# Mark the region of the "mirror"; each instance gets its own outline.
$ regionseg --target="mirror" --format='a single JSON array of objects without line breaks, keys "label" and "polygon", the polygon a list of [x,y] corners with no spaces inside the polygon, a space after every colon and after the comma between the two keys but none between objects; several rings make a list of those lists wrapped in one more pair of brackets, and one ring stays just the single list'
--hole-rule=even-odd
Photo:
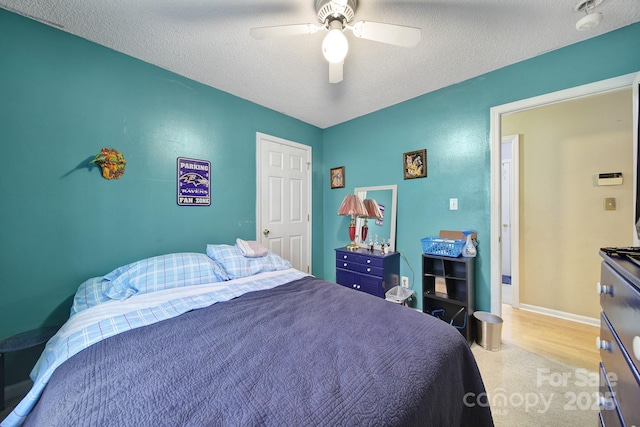
[{"label": "mirror", "polygon": [[396,232],[397,189],[397,185],[388,185],[386,186],[362,187],[355,188],[354,192],[361,200],[368,199],[375,199],[383,214],[383,220],[368,219],[367,223],[368,227],[366,242],[361,240],[362,232],[362,227],[365,222],[365,218],[356,218],[356,241],[359,247],[366,248],[370,238],[374,243],[376,235],[378,236],[378,245],[373,248],[379,250],[382,239],[386,241],[390,239],[389,252],[395,252]]}]

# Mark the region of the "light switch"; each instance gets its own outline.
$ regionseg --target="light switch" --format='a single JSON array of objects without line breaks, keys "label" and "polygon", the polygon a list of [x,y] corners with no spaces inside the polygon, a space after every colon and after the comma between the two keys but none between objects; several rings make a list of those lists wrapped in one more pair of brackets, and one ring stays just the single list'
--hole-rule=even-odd
[{"label": "light switch", "polygon": [[458,210],[458,199],[456,198],[450,198],[450,205],[449,209],[452,210]]},{"label": "light switch", "polygon": [[605,210],[616,210],[616,198],[605,198]]}]

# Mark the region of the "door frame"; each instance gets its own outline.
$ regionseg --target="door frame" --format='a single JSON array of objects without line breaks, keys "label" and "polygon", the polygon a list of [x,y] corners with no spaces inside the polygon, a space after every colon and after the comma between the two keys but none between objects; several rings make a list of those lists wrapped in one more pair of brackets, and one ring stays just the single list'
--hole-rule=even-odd
[{"label": "door frame", "polygon": [[262,157],[262,149],[263,140],[265,139],[298,149],[305,150],[308,156],[307,181],[307,205],[308,219],[306,228],[307,240],[307,263],[310,275],[313,270],[312,265],[312,207],[312,147],[292,141],[259,132],[256,132],[256,231],[256,240],[258,240],[263,228],[261,220],[262,205],[261,198],[261,183],[263,178]]},{"label": "door frame", "polygon": [[[491,264],[490,306],[492,313],[500,316],[502,303],[501,290],[501,185],[501,122],[502,116],[544,106],[587,97],[618,90],[630,88],[638,76],[637,72],[571,88],[497,106],[490,108],[490,147],[491,193]],[[512,246],[512,260],[514,259],[513,254],[514,243]],[[638,141],[634,141],[634,148]],[[634,176],[634,182],[638,178]]]},{"label": "door frame", "polygon": [[[633,111],[633,158],[634,172],[637,173],[638,169],[638,146],[640,143],[640,78],[640,71],[635,76],[633,83],[632,93]],[[638,177],[634,177],[633,186],[633,193],[636,198],[634,212],[634,222],[640,213],[640,197],[638,191]],[[640,246],[640,231],[637,224],[634,224],[633,231],[633,238],[634,246]]]},{"label": "door frame", "polygon": [[[520,222],[519,204],[520,196],[519,192],[520,162],[520,134],[515,134],[502,137],[500,143],[511,143],[510,176],[510,223],[511,225],[509,229],[510,237],[511,278],[511,288],[512,292],[511,305],[514,308],[519,308],[519,270]],[[502,258],[500,265],[502,268]],[[500,156],[500,162],[503,157]],[[503,256],[501,251],[500,257]]]}]

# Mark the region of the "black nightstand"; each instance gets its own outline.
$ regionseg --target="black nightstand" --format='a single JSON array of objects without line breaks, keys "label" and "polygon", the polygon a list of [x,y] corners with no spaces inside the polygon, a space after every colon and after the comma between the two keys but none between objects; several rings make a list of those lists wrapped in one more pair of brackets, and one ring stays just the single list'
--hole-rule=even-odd
[{"label": "black nightstand", "polygon": [[4,410],[4,354],[6,353],[19,351],[31,348],[47,342],[57,332],[60,327],[56,326],[54,327],[45,327],[23,332],[7,338],[0,340],[0,410]]}]

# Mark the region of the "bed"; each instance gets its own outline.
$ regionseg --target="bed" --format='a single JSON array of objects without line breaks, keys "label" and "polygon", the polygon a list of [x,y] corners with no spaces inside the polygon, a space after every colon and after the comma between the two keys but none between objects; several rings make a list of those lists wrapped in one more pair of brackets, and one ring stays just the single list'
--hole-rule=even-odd
[{"label": "bed", "polygon": [[49,342],[32,372],[33,388],[1,425],[60,426],[80,425],[103,426],[356,426],[492,426],[493,422],[480,373],[466,341],[458,331],[446,323],[412,309],[302,273],[271,252],[256,254],[236,245],[208,245],[206,254],[186,253],[162,255],[123,266],[102,277],[89,279],[77,289],[69,320]]}]

